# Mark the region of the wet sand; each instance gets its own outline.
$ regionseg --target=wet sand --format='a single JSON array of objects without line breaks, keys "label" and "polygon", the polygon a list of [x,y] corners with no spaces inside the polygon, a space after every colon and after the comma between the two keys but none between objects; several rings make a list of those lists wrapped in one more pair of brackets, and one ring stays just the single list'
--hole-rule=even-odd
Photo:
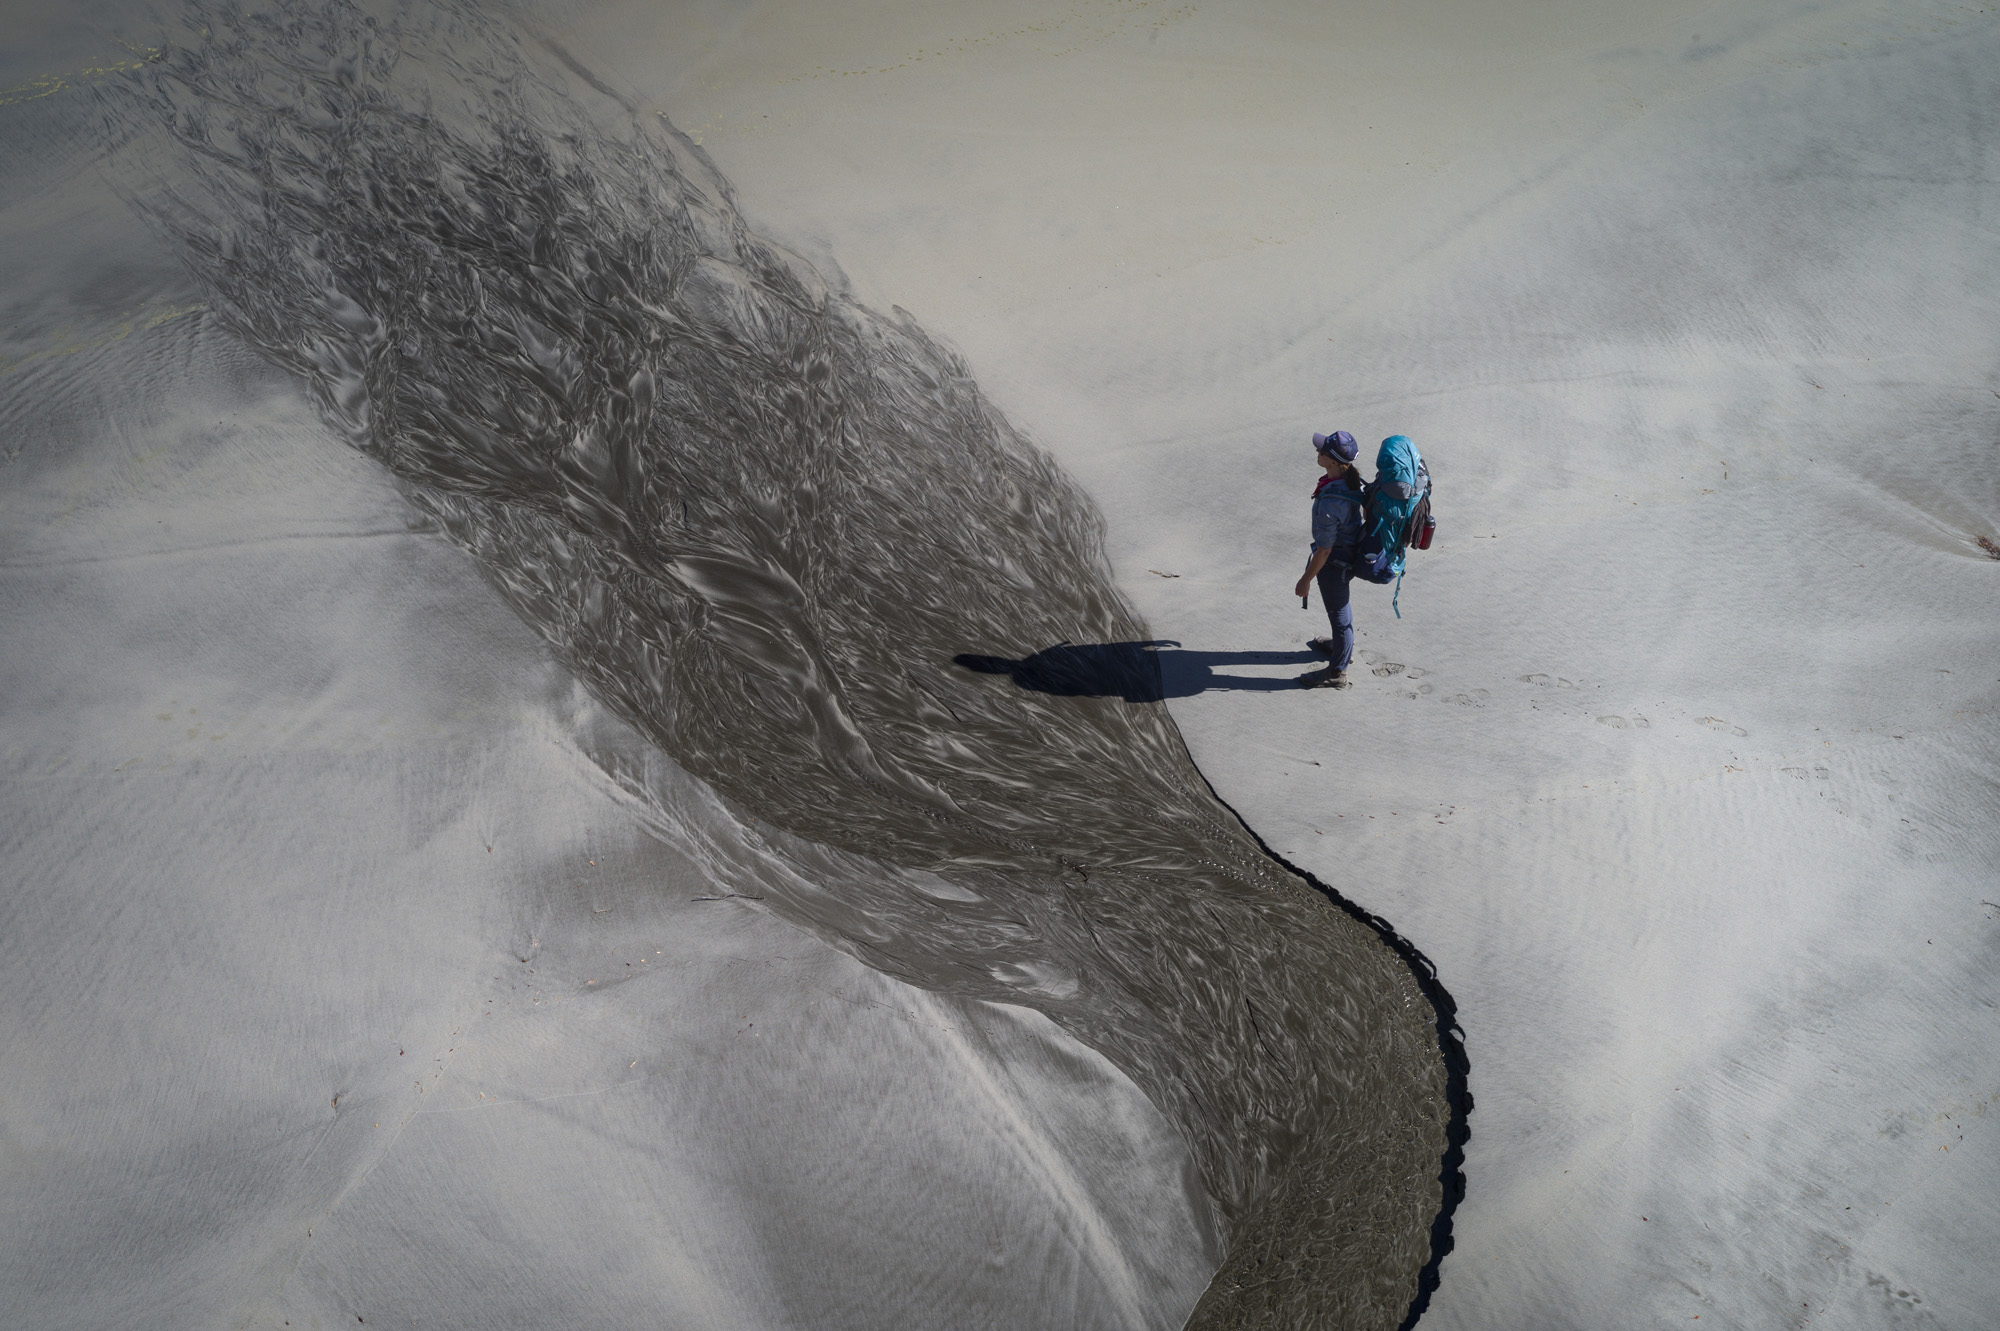
[{"label": "wet sand", "polygon": [[[348,441],[387,467],[601,700],[760,829],[743,888],[894,977],[932,990],[1032,1007],[1119,1065],[1181,1129],[1217,1210],[1228,1255],[1193,1324],[1387,1325],[1412,1307],[1438,1212],[1448,1116],[1437,1016],[1408,960],[1263,853],[1206,793],[1162,707],[1022,689],[957,664],[964,652],[1145,637],[1110,581],[1089,502],[982,398],[968,368],[907,318],[871,314],[744,228],[725,183],[690,142],[583,84],[579,101],[533,65],[536,50],[447,7],[422,26],[368,28],[347,12],[299,5],[164,57],[140,96],[174,132],[186,167],[140,196],[185,247],[217,313],[272,362],[294,371]],[[624,773],[631,790],[686,826],[671,797]]]},{"label": "wet sand", "polygon": [[[1435,1257],[1447,1178],[1449,1002],[1412,949],[1271,858],[1206,789],[1159,700],[1113,678],[1054,693],[965,666],[961,658],[1146,637],[1109,576],[1091,503],[981,395],[970,369],[904,314],[879,315],[743,225],[726,183],[691,140],[623,103],[566,55],[446,5],[396,25],[335,6],[295,5],[244,20],[206,13],[129,77],[92,86],[123,187],[190,265],[203,329],[226,330],[298,382],[337,436],[395,478],[416,525],[459,545],[590,695],[646,743],[584,726],[572,741],[653,834],[706,874],[708,903],[753,902],[895,979],[956,1001],[1027,1008],[1108,1061],[1172,1124],[1200,1182],[1195,1228],[1213,1217],[1221,1263],[1190,1324],[1388,1326],[1408,1317]],[[357,1231],[348,1259],[317,1245],[312,1261],[364,1272],[372,1249]],[[533,930],[512,963],[539,975]],[[1130,1230],[1102,1235],[1109,1252],[1146,1239]],[[1116,668],[1155,676],[1145,655]]]}]

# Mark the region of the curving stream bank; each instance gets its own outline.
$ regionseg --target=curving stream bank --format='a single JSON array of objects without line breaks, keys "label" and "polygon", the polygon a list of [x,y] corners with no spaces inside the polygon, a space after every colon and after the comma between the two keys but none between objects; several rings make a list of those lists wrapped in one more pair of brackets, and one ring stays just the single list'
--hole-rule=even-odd
[{"label": "curving stream bank", "polygon": [[[724,863],[782,916],[912,985],[1037,1009],[1122,1068],[1179,1127],[1199,1167],[1228,1248],[1191,1327],[1394,1327],[1414,1316],[1444,1248],[1465,1101],[1448,1000],[1407,945],[1275,860],[1204,786],[1163,707],[1142,688],[1043,692],[955,664],[957,656],[1021,658],[1061,643],[1132,643],[1146,635],[1111,583],[1088,500],[982,399],[966,367],[907,318],[863,310],[797,259],[748,233],[713,165],[667,125],[642,122],[581,72],[455,3],[391,24],[343,4],[296,3],[248,15],[201,11],[105,109],[137,202],[180,242],[215,311],[264,356],[294,372],[348,442],[383,464],[606,705],[716,792],[758,840],[758,860]],[[636,770],[613,771],[668,823],[687,796]]]}]

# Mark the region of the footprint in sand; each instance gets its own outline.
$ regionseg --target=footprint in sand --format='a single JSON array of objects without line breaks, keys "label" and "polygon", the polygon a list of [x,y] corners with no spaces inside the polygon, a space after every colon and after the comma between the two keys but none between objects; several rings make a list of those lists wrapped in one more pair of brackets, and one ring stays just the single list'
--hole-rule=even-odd
[{"label": "footprint in sand", "polygon": [[1710,716],[1699,719],[1700,723],[1705,725],[1712,729],[1739,737],[1747,737],[1747,731],[1720,718]]},{"label": "footprint in sand", "polygon": [[1650,721],[1646,718],[1635,713],[1628,716],[1610,715],[1602,715],[1595,718],[1599,723],[1607,725],[1615,729],[1645,729],[1650,727]]},{"label": "footprint in sand", "polygon": [[1371,674],[1379,678],[1392,678],[1400,675],[1403,685],[1417,685],[1414,689],[1408,691],[1398,688],[1399,695],[1409,699],[1417,699],[1433,693],[1433,686],[1429,684],[1415,684],[1429,673],[1426,669],[1384,659],[1380,654],[1364,648],[1356,654],[1366,664],[1372,667]]},{"label": "footprint in sand", "polygon": [[1442,700],[1455,705],[1470,707],[1477,707],[1482,705],[1489,696],[1489,691],[1482,689],[1474,689],[1467,692],[1448,696]]},{"label": "footprint in sand", "polygon": [[1539,673],[1533,673],[1519,677],[1521,681],[1541,687],[1551,687],[1567,689],[1573,689],[1577,687],[1576,683],[1565,678]]}]

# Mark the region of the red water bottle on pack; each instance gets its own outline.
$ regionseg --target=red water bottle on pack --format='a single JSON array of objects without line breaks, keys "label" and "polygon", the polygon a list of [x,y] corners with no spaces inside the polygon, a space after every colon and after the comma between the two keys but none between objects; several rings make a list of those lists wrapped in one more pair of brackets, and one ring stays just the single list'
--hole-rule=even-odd
[{"label": "red water bottle on pack", "polygon": [[1406,532],[1408,548],[1426,551],[1430,546],[1436,526],[1431,510],[1430,497],[1427,489],[1420,498],[1410,517]]}]

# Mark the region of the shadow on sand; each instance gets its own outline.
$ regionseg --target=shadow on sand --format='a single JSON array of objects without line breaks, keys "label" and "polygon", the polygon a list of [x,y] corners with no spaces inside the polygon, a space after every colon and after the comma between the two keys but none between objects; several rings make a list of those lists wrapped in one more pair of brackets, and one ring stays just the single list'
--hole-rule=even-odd
[{"label": "shadow on sand", "polygon": [[1325,659],[1310,650],[1276,651],[1192,651],[1169,639],[1091,644],[1060,643],[1021,659],[963,654],[953,657],[957,665],[981,673],[1009,675],[1020,688],[1061,696],[1118,698],[1131,703],[1153,702],[1219,690],[1267,692],[1298,689],[1298,677],[1220,674],[1220,667],[1264,665],[1323,666]]}]

